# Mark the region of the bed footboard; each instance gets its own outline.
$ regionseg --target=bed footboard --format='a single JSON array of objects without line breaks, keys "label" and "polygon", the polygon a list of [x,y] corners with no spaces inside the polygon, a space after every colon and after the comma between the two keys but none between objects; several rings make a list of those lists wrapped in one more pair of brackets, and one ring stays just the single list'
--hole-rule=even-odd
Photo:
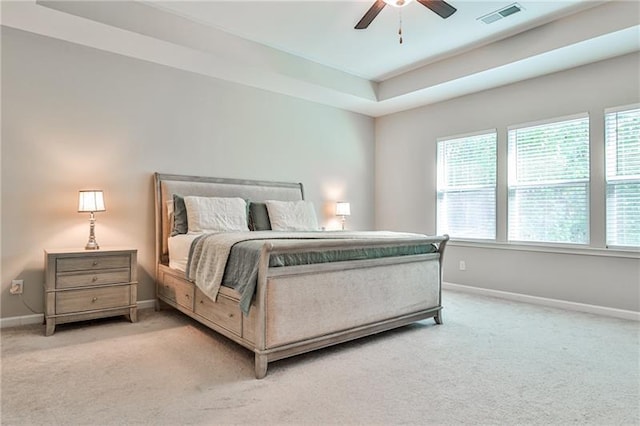
[{"label": "bed footboard", "polygon": [[268,268],[268,255],[272,248],[265,244],[255,303],[252,309],[256,310],[255,362],[256,378],[264,378],[269,362],[398,327],[423,319],[433,317],[437,324],[442,324],[441,305],[441,263],[447,238],[443,237],[439,242],[438,253],[327,264],[296,266],[281,268]]}]

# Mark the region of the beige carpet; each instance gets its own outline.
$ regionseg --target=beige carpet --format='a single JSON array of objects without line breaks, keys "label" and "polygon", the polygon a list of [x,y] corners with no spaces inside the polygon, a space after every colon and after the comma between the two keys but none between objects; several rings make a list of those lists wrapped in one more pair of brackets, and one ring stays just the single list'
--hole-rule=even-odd
[{"label": "beige carpet", "polygon": [[253,379],[253,354],[174,311],[142,311],[139,322],[133,325],[120,318],[57,327],[55,335],[44,338],[42,325],[2,330],[1,422],[6,425],[235,424],[583,424],[603,425],[640,424],[640,366],[639,323],[500,300],[448,291],[444,293],[445,323],[439,327],[429,320],[393,331],[271,364],[265,380]]}]

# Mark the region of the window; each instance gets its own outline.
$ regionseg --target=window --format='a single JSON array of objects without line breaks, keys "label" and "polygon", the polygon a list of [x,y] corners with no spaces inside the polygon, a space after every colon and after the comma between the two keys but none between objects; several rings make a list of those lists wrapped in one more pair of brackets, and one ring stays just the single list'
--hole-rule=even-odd
[{"label": "window", "polygon": [[640,108],[628,108],[622,109],[605,111],[606,176],[606,210],[607,218],[606,223],[607,245],[618,246],[640,246]]},{"label": "window", "polygon": [[584,114],[559,121],[523,126],[509,127],[508,137],[508,240],[514,241],[589,244],[589,117]]},{"label": "window", "polygon": [[453,238],[486,239],[496,239],[496,131],[492,132],[438,141],[437,166],[438,177],[437,182],[437,233],[448,234]]}]

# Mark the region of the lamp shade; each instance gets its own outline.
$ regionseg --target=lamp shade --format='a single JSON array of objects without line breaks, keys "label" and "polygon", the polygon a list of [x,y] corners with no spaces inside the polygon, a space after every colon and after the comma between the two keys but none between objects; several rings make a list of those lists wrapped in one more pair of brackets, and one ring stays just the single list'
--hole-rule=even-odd
[{"label": "lamp shade", "polygon": [[350,203],[346,202],[337,202],[336,205],[336,215],[339,216],[349,216],[350,214]]},{"label": "lamp shade", "polygon": [[94,212],[105,211],[104,195],[102,190],[79,190],[79,195],[78,212]]}]

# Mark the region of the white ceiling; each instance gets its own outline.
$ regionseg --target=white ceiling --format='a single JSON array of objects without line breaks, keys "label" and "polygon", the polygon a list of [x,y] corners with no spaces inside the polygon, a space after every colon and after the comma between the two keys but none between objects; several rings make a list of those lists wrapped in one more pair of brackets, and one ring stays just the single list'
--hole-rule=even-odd
[{"label": "white ceiling", "polygon": [[[417,2],[409,3],[403,8],[385,7],[366,30],[355,30],[354,26],[376,0],[346,1],[196,1],[150,2],[149,4],[212,27],[369,80],[380,81],[454,53],[520,32],[568,13],[597,5],[594,1],[577,0],[551,1],[519,1],[523,11],[489,25],[482,23],[478,18],[512,3],[512,1],[451,0],[450,4],[459,9],[450,17],[445,20]],[[401,15],[402,19],[403,43],[399,44],[398,33]]]},{"label": "white ceiling", "polygon": [[3,25],[189,71],[375,116],[379,116],[640,50],[640,3],[636,0],[614,1],[563,0],[559,1],[518,1],[523,11],[490,24],[483,23],[477,18],[514,3],[510,1],[450,0],[457,12],[445,20],[417,2],[402,8],[403,45],[398,43],[399,10],[387,5],[366,30],[354,30],[354,26],[374,1],[357,1],[48,1],[23,0],[16,2],[2,1],[1,21]]}]

